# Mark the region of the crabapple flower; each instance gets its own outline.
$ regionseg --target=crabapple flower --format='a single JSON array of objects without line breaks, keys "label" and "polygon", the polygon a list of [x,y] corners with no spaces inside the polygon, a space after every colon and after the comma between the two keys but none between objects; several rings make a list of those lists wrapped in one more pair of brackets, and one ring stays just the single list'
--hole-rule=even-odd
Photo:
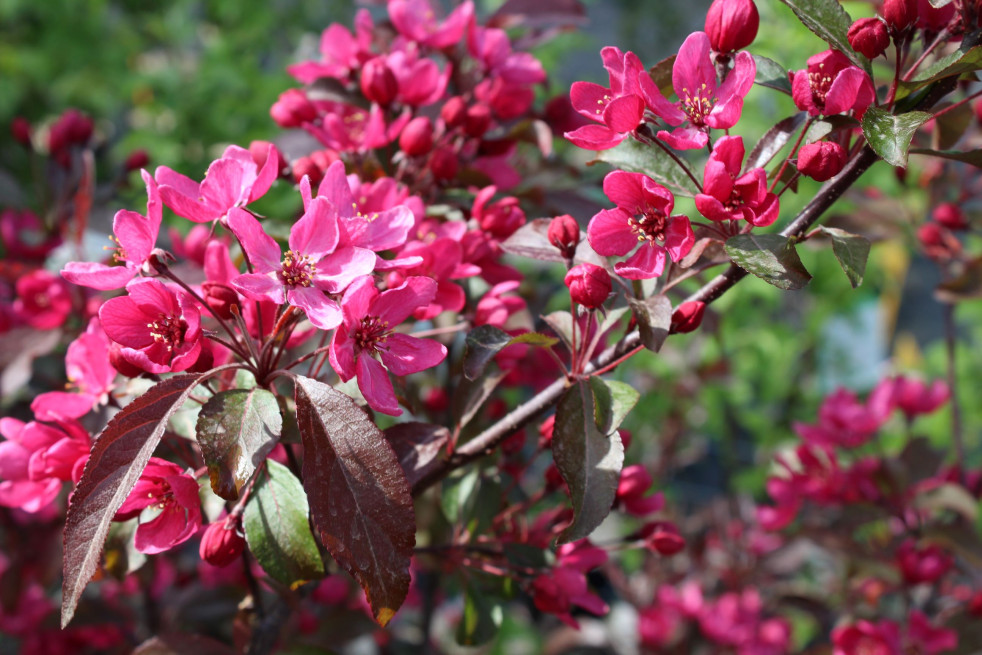
[{"label": "crabapple flower", "polygon": [[241,518],[230,516],[223,519],[209,524],[202,536],[199,548],[199,554],[204,561],[216,567],[225,567],[237,559],[243,553],[246,543],[242,535]]},{"label": "crabapple flower", "polygon": [[109,360],[109,340],[100,325],[98,319],[93,317],[90,321],[87,329],[68,346],[65,358],[66,373],[70,391],[52,391],[40,394],[31,402],[31,408],[38,420],[53,421],[81,417],[96,406],[107,402],[109,392],[112,388],[116,373]]},{"label": "crabapple flower", "polygon": [[5,417],[0,420],[0,433],[5,439],[0,446],[0,506],[15,507],[30,513],[37,513],[46,508],[59,494],[62,481],[77,480],[88,456],[91,445],[90,435],[78,422],[71,420],[48,423],[33,421],[26,423],[10,417]]},{"label": "crabapple flower", "polygon": [[929,385],[918,379],[901,376],[894,378],[887,378],[876,387],[881,390],[877,393],[887,394],[890,405],[901,410],[909,422],[917,416],[932,413],[948,402],[950,395],[950,391],[945,381],[937,380]]},{"label": "crabapple flower", "polygon": [[332,23],[323,31],[320,41],[321,61],[307,61],[287,66],[287,72],[303,84],[311,84],[321,77],[328,77],[344,80],[358,67],[373,56],[371,52],[374,26],[371,16],[367,9],[360,9],[354,19],[355,31],[354,35],[342,24]]},{"label": "crabapple flower", "polygon": [[69,288],[65,281],[55,274],[43,269],[37,269],[19,277],[15,286],[17,297],[13,306],[14,314],[26,324],[38,330],[50,330],[62,326],[72,311],[72,300]]},{"label": "crabapple flower", "polygon": [[225,150],[221,158],[210,165],[203,181],[199,184],[187,177],[165,166],[157,167],[155,174],[162,201],[177,214],[198,223],[209,222],[226,216],[232,207],[243,207],[263,196],[269,189],[278,176],[278,157],[268,155],[262,168],[257,166],[249,150],[233,145]]},{"label": "crabapple flower", "polygon": [[68,262],[61,272],[62,277],[75,284],[99,290],[111,290],[123,288],[133,277],[142,272],[154,272],[149,260],[158,236],[162,218],[161,196],[156,181],[144,169],[141,174],[145,182],[148,199],[146,216],[124,209],[116,213],[113,222],[113,234],[110,238],[117,245],[111,249],[113,262],[124,264],[120,266],[110,266],[94,262]]},{"label": "crabapple flower", "polygon": [[954,563],[954,559],[949,553],[939,546],[934,544],[919,547],[913,539],[908,539],[899,546],[896,553],[897,565],[904,579],[908,584],[933,583],[937,581],[951,569]]},{"label": "crabapple flower", "polygon": [[584,116],[603,125],[585,125],[563,136],[579,147],[589,150],[604,150],[614,147],[639,125],[643,118],[645,105],[638,79],[646,77],[640,59],[632,52],[624,53],[615,47],[604,47],[600,53],[609,76],[609,88],[587,82],[576,82],[571,86],[570,97],[573,108]]},{"label": "crabapple flower", "polygon": [[792,97],[798,109],[808,111],[811,116],[822,115],[826,116],[838,114],[854,110],[857,118],[861,118],[867,109],[875,100],[875,93],[871,80],[863,70],[852,64],[846,56],[835,50],[828,50],[812,56],[807,61],[807,68],[791,74],[792,90]]},{"label": "crabapple flower", "polygon": [[327,199],[318,197],[311,200],[303,216],[291,227],[288,251],[282,253],[279,245],[265,233],[257,220],[245,210],[233,209],[229,215],[229,227],[238,238],[255,271],[241,275],[231,280],[231,285],[247,297],[259,300],[268,300],[278,305],[285,302],[302,310],[314,326],[326,330],[335,328],[342,320],[341,307],[324,293],[341,293],[356,277],[371,273],[375,263],[375,253],[351,248],[337,249],[340,237],[337,212]]},{"label": "crabapple flower", "polygon": [[586,575],[588,571],[605,563],[608,558],[606,551],[596,548],[586,538],[576,542],[565,544],[557,550],[557,566],[549,573],[540,575],[532,581],[530,590],[536,607],[541,611],[553,614],[569,626],[579,629],[579,624],[571,615],[572,606],[578,606],[596,615],[604,615],[609,611],[609,607],[600,597],[589,591]]},{"label": "crabapple flower", "polygon": [[954,630],[934,626],[923,612],[914,609],[909,616],[907,628],[907,639],[909,652],[923,653],[925,655],[935,655],[958,648],[958,633]]},{"label": "crabapple flower", "polygon": [[191,296],[182,290],[174,291],[155,279],[148,278],[131,281],[127,286],[128,295],[110,299],[103,304],[99,311],[99,319],[107,336],[119,345],[122,358],[145,371],[153,373],[177,372],[186,370],[195,364],[202,348],[201,339],[200,313]]},{"label": "crabapple flower", "polygon": [[890,37],[886,23],[878,18],[862,18],[855,21],[850,27],[847,34],[850,45],[856,50],[871,59],[883,54],[890,45]]},{"label": "crabapple flower", "polygon": [[824,400],[818,414],[819,422],[815,425],[793,423],[794,430],[802,439],[811,444],[828,447],[833,446],[855,448],[867,442],[888,418],[890,400],[892,396],[892,389],[880,384],[864,405],[853,392],[843,388],[837,389]]},{"label": "crabapple flower", "polygon": [[865,620],[859,620],[855,623],[839,626],[832,631],[833,655],[898,655],[903,652],[901,646],[900,632],[898,626],[892,621],[884,620],[875,624]]},{"label": "crabapple flower", "polygon": [[[352,283],[345,292],[342,301],[344,318],[334,334],[329,351],[331,365],[344,382],[357,375],[358,386],[369,405],[377,411],[394,416],[402,414],[386,369],[399,377],[438,365],[447,356],[447,348],[438,342],[421,339],[393,331],[418,307],[429,305],[436,293],[436,282],[427,277],[408,277],[400,287],[379,293],[371,276],[364,276]],[[375,359],[377,354],[381,362]]]},{"label": "crabapple flower", "polygon": [[695,200],[696,207],[701,214],[713,221],[735,220],[744,219],[753,226],[766,226],[772,224],[779,216],[779,198],[767,190],[767,173],[761,168],[755,168],[740,176],[745,151],[742,136],[725,136],[718,140],[705,166],[703,192],[696,195]]},{"label": "crabapple flower", "polygon": [[667,255],[674,261],[680,261],[692,248],[694,237],[688,218],[684,216],[670,216],[674,205],[674,198],[670,191],[646,175],[614,170],[605,177],[603,185],[605,194],[618,206],[614,210],[603,209],[591,219],[587,231],[589,243],[597,253],[603,256],[620,256],[628,254],[640,242],[640,247],[629,259],[615,264],[615,273],[629,279],[646,279],[660,276],[664,269]]},{"label": "crabapple flower", "polygon": [[641,92],[648,108],[670,125],[679,126],[688,120],[688,127],[680,127],[671,132],[659,131],[657,136],[673,148],[681,150],[703,148],[708,142],[708,129],[727,129],[736,125],[742,112],[743,100],[752,86],[756,72],[756,65],[750,53],[740,52],[734,58],[734,65],[721,86],[717,84],[716,70],[712,62],[710,41],[705,32],[693,32],[685,41],[680,49],[673,68],[673,88],[679,100],[676,104],[667,100],[647,73],[639,76]]},{"label": "crabapple flower", "polygon": [[148,554],[154,554],[166,551],[188,540],[195,534],[202,524],[197,482],[177,465],[159,458],[151,457],[141,476],[127,498],[116,513],[115,520],[123,521],[136,517],[147,507],[154,507],[160,510],[160,514],[148,522],[142,523],[136,529],[134,541],[137,551]]},{"label": "crabapple flower", "polygon": [[443,19],[437,17],[429,0],[388,0],[388,10],[390,19],[400,34],[409,39],[438,50],[452,46],[463,40],[464,34],[474,15],[474,4],[469,0],[461,4]]}]

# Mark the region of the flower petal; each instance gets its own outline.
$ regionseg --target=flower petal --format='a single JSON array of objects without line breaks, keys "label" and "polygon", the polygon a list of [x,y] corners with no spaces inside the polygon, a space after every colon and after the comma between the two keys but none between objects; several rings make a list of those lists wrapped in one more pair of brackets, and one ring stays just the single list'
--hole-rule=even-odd
[{"label": "flower petal", "polygon": [[628,213],[618,207],[612,210],[602,210],[591,219],[587,231],[588,240],[592,248],[599,254],[605,256],[617,256],[624,255],[631,251],[638,243],[637,237],[630,227],[628,222],[631,217]]},{"label": "flower petal", "polygon": [[256,272],[261,273],[266,273],[280,270],[281,257],[282,253],[279,245],[269,236],[265,233],[257,219],[243,209],[233,208],[228,213],[228,225],[240,242]]},{"label": "flower petal", "polygon": [[123,288],[134,276],[136,272],[134,268],[126,266],[107,266],[103,264],[94,262],[68,262],[60,273],[64,279],[74,284],[103,291]]},{"label": "flower petal", "polygon": [[666,249],[652,241],[638,249],[638,251],[624,262],[617,263],[614,268],[615,272],[622,277],[633,280],[648,279],[660,276],[664,269],[666,261]]},{"label": "flower petal", "polygon": [[380,294],[371,305],[369,313],[377,316],[384,321],[388,322],[390,329],[405,321],[415,308],[429,304],[435,296],[437,291],[437,282],[430,277],[412,276],[407,278],[403,284],[397,288],[388,290]]},{"label": "flower petal", "polygon": [[231,285],[246,297],[257,300],[267,299],[278,305],[285,303],[285,292],[284,285],[270,274],[253,273],[239,275],[230,281]]},{"label": "flower petal", "polygon": [[318,197],[312,199],[305,213],[293,226],[290,231],[289,242],[290,247],[293,252],[308,256],[316,263],[337,247],[339,240],[338,215],[336,210],[326,198]]},{"label": "flower petal", "polygon": [[340,307],[337,303],[326,296],[323,291],[315,287],[297,287],[287,291],[287,298],[290,304],[300,308],[306,313],[308,320],[317,327],[324,330],[330,330],[338,326],[342,321],[342,312]]},{"label": "flower petal", "polygon": [[387,372],[378,361],[366,355],[358,356],[357,367],[357,381],[359,389],[369,405],[375,410],[393,416],[398,416],[402,414],[390,379]]},{"label": "flower petal", "polygon": [[380,350],[380,356],[383,364],[395,375],[406,375],[430,368],[437,365],[446,358],[447,350],[444,345],[432,340],[422,339],[399,333],[393,333],[386,340],[384,349]]}]

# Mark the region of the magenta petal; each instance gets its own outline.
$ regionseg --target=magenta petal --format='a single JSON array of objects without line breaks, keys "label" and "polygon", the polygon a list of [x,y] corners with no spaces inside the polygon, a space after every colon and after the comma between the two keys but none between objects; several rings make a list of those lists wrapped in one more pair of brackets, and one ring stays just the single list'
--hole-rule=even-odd
[{"label": "magenta petal", "polygon": [[811,116],[818,115],[820,111],[815,103],[808,76],[810,75],[807,70],[799,70],[794,73],[791,78],[792,86],[792,97],[796,107],[800,110],[807,110]]},{"label": "magenta petal", "polygon": [[99,318],[104,330],[109,338],[123,346],[140,349],[150,345],[153,341],[146,324],[148,319],[129,296],[110,298],[101,307],[99,311]]},{"label": "magenta petal", "polygon": [[405,206],[401,205],[384,211],[372,214],[366,217],[354,217],[344,222],[351,245],[362,247],[377,252],[396,248],[406,243],[409,232],[414,224],[415,220],[411,210]]},{"label": "magenta petal", "polygon": [[734,179],[726,168],[726,164],[712,157],[707,162],[704,171],[704,192],[720,200],[729,200],[734,187]]},{"label": "magenta petal", "polygon": [[438,364],[444,360],[447,354],[446,347],[435,341],[422,339],[399,333],[393,333],[386,340],[384,349],[380,351],[380,356],[383,363],[394,375],[406,375],[430,368]]},{"label": "magenta petal", "polygon": [[[832,115],[847,112],[856,105],[861,92],[865,90],[864,86],[867,82],[866,74],[858,67],[850,66],[840,72],[832,83],[826,96],[825,103],[824,115]],[[866,106],[870,103],[869,94],[865,93]]]},{"label": "magenta petal", "polygon": [[248,202],[250,203],[265,195],[277,178],[279,174],[278,166],[279,158],[274,146],[270,144],[264,164],[257,176],[251,187]]},{"label": "magenta petal", "polygon": [[323,258],[317,265],[317,273],[314,278],[316,286],[320,287],[331,293],[340,293],[358,277],[369,274],[373,271],[376,259],[375,253],[363,248],[349,247],[339,249]]},{"label": "magenta petal", "polygon": [[704,131],[697,128],[688,127],[686,128],[677,128],[672,133],[662,130],[657,133],[657,137],[674,149],[681,150],[702,149],[708,142],[708,134]]},{"label": "magenta petal", "polygon": [[172,190],[188,198],[197,198],[200,194],[200,185],[189,178],[165,166],[159,166],[155,172],[155,181],[160,186],[165,185],[172,188]]},{"label": "magenta petal", "polygon": [[768,193],[763,202],[754,211],[755,215],[753,219],[749,221],[755,226],[762,227],[770,225],[776,221],[779,216],[779,200],[776,194]]},{"label": "magenta petal", "polygon": [[31,402],[31,408],[37,420],[44,421],[56,421],[81,417],[90,411],[95,404],[97,399],[90,395],[60,391],[51,391],[39,395]]},{"label": "magenta petal", "polygon": [[614,147],[623,141],[626,135],[615,132],[609,128],[601,125],[585,125],[571,132],[564,133],[564,135],[570,142],[579,147],[584,149],[597,151],[606,150]]},{"label": "magenta petal", "polygon": [[597,122],[601,122],[604,109],[610,101],[612,94],[611,90],[594,83],[580,81],[572,84],[570,91],[570,100],[573,107],[580,114]]},{"label": "magenta petal", "polygon": [[623,210],[619,208],[611,210],[602,210],[591,219],[587,230],[588,240],[592,248],[599,254],[605,256],[616,256],[625,255],[639,243],[637,237],[630,227],[628,222],[631,217]]},{"label": "magenta petal", "polygon": [[437,289],[437,282],[431,278],[419,276],[413,276],[407,278],[401,286],[384,292],[373,302],[369,311],[383,320],[388,322],[390,329],[405,321],[416,307],[428,305],[436,295]]},{"label": "magenta petal", "polygon": [[209,200],[212,204],[221,209],[221,214],[225,214],[230,208],[239,205],[244,205],[248,199],[248,190],[255,178],[254,172],[250,175],[247,171],[247,166],[255,170],[255,165],[250,161],[248,165],[233,158],[223,158],[212,162],[201,185],[201,195]]},{"label": "magenta petal", "polygon": [[670,221],[667,227],[665,236],[666,248],[670,256],[673,261],[679,261],[687,255],[691,249],[695,241],[694,236],[689,219],[685,216],[674,216]]},{"label": "magenta petal", "polygon": [[330,330],[338,326],[342,320],[342,312],[337,303],[326,296],[323,291],[315,287],[297,287],[287,291],[287,298],[291,305],[298,307],[304,311],[312,324],[323,330]]},{"label": "magenta petal", "polygon": [[619,208],[624,209],[626,213],[631,214],[640,213],[640,209],[645,203],[645,197],[642,191],[643,180],[647,177],[640,173],[628,172],[620,170],[615,170],[606,175],[603,182],[603,189],[606,196]]},{"label": "magenta petal", "polygon": [[214,206],[197,195],[197,188],[194,196],[188,196],[167,185],[160,185],[159,190],[162,202],[178,215],[198,223],[209,222],[220,217],[225,211]]},{"label": "magenta petal", "polygon": [[721,202],[713,196],[705,194],[697,194],[694,199],[697,210],[705,217],[711,220],[719,222],[719,221],[730,220],[737,218],[729,213]]},{"label": "magenta petal", "polygon": [[17,508],[29,513],[36,513],[42,510],[56,499],[60,491],[62,483],[55,478],[42,481],[18,480],[6,480],[0,483],[0,506]]},{"label": "magenta petal", "polygon": [[402,414],[390,379],[386,371],[379,362],[362,353],[357,362],[357,380],[359,389],[369,405],[375,410],[393,416],[397,416]]},{"label": "magenta petal", "polygon": [[134,537],[134,544],[137,551],[147,554],[155,554],[164,552],[190,538],[194,532],[189,530],[190,525],[184,508],[172,502],[168,502],[158,516],[149,522],[140,524],[137,528]]},{"label": "magenta petal", "polygon": [[272,275],[268,274],[253,273],[251,274],[243,274],[231,280],[230,284],[248,298],[258,300],[267,299],[278,305],[285,303],[284,285]]},{"label": "magenta petal", "polygon": [[615,264],[615,272],[622,277],[633,280],[648,279],[660,276],[664,269],[666,261],[666,250],[660,245],[650,242],[637,249],[639,250],[624,262]]},{"label": "magenta petal", "polygon": [[318,190],[318,195],[326,197],[335,207],[338,211],[338,215],[342,217],[354,215],[355,201],[346,176],[344,163],[340,161],[335,161],[328,168]]},{"label": "magenta petal", "polygon": [[290,231],[289,242],[290,247],[293,252],[308,256],[316,263],[337,247],[339,239],[338,218],[337,211],[326,198],[319,197],[312,199],[304,214],[293,226]]},{"label": "magenta petal", "polygon": [[154,247],[158,234],[158,226],[154,225],[149,219],[135,212],[127,210],[121,210],[115,214],[113,222],[113,231],[126,256],[126,260],[137,266],[141,265],[147,258]]},{"label": "magenta petal", "polygon": [[107,266],[103,264],[94,262],[68,262],[61,272],[62,277],[71,283],[103,291],[123,288],[136,273],[135,269],[127,266]]},{"label": "magenta petal", "polygon": [[362,318],[368,315],[369,309],[374,301],[379,295],[379,291],[375,288],[373,276],[365,275],[353,281],[347,288],[342,299],[342,306],[345,317],[345,325],[350,328],[355,326]]},{"label": "magenta petal", "polygon": [[[375,267],[375,271],[386,271],[400,269],[408,269],[419,265],[423,263],[423,258],[419,256],[411,256],[409,257],[398,258],[387,260],[377,256]],[[476,267],[476,271],[473,267],[466,269],[467,273],[460,275],[453,275],[454,278],[465,277],[469,277],[480,274],[480,269]]]},{"label": "magenta petal", "polygon": [[743,97],[735,95],[726,100],[719,102],[713,109],[709,116],[706,117],[705,122],[711,128],[723,130],[731,128],[738,123],[742,112],[743,104]]},{"label": "magenta petal", "polygon": [[349,338],[346,327],[342,324],[337,329],[332,340],[329,351],[329,360],[332,367],[339,376],[342,381],[346,382],[356,375],[357,371],[356,366],[356,360],[353,348],[353,343]]},{"label": "magenta petal", "polygon": [[179,310],[176,294],[160,281],[152,278],[140,278],[129,283],[126,288],[130,298],[141,311],[148,316],[156,317],[160,313],[171,316],[179,315]]},{"label": "magenta petal", "polygon": [[257,273],[266,273],[281,270],[280,263],[281,251],[279,245],[269,236],[265,233],[260,224],[250,213],[238,208],[233,208],[228,213],[228,225],[240,242]]},{"label": "magenta petal", "polygon": [[687,119],[686,115],[677,104],[667,101],[647,72],[642,71],[638,77],[639,86],[647,107],[657,116],[661,118],[670,125],[679,125]]},{"label": "magenta petal", "polygon": [[711,48],[708,36],[703,32],[693,32],[686,39],[680,48],[673,67],[673,87],[679,99],[684,99],[702,89],[712,95],[717,86],[716,71],[709,56]]},{"label": "magenta petal", "polygon": [[725,166],[725,169],[730,176],[734,176],[738,175],[741,169],[745,153],[745,149],[742,137],[738,136],[726,136],[719,139],[714,146],[712,159],[722,162]]}]

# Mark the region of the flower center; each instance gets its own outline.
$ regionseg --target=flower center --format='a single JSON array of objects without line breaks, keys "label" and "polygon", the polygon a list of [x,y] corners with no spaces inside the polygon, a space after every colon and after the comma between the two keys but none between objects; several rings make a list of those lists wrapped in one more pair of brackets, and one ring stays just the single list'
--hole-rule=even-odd
[{"label": "flower center", "polygon": [[361,351],[377,352],[379,344],[383,343],[391,332],[388,321],[384,321],[377,316],[367,316],[362,318],[359,326],[357,327],[353,336],[356,344]]},{"label": "flower center", "polygon": [[170,316],[160,313],[155,321],[147,324],[151,336],[155,342],[164,344],[168,352],[172,352],[176,346],[180,346],[184,341],[184,336],[188,326],[186,322],[183,318]]},{"label": "flower center", "polygon": [[354,215],[355,217],[364,219],[367,222],[372,222],[377,219],[379,215],[377,212],[369,214],[363,214],[358,208],[357,203],[352,203],[352,207],[355,213]]},{"label": "flower center", "polygon": [[633,232],[637,235],[638,241],[645,241],[652,242],[659,241],[664,242],[665,238],[665,230],[667,226],[667,218],[664,212],[654,208],[646,207],[640,216],[631,217],[628,222]]},{"label": "flower center", "polygon": [[824,107],[827,95],[833,82],[833,77],[823,72],[824,64],[820,64],[817,71],[809,72],[808,77],[809,83],[816,105]]},{"label": "flower center", "polygon": [[118,239],[115,235],[109,235],[108,238],[116,245],[110,246],[104,246],[102,250],[107,250],[112,252],[112,258],[115,263],[120,263],[126,260],[127,256]]},{"label": "flower center", "polygon": [[605,94],[602,99],[597,100],[598,107],[596,111],[597,116],[602,115],[606,107],[611,101],[611,95]]},{"label": "flower center", "polygon": [[311,257],[288,249],[285,254],[282,264],[280,275],[284,284],[288,286],[295,286],[310,287],[313,283],[313,278],[316,273],[316,267]]},{"label": "flower center", "polygon": [[695,93],[691,93],[687,88],[683,88],[682,108],[689,118],[690,122],[696,126],[701,126],[705,124],[705,119],[711,112],[717,100],[704,82],[696,91]]}]

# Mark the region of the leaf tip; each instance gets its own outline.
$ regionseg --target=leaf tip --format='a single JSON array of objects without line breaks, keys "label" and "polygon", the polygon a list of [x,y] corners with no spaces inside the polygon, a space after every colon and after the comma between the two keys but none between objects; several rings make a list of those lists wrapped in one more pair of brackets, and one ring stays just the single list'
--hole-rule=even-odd
[{"label": "leaf tip", "polygon": [[395,610],[387,607],[384,607],[379,609],[375,616],[375,620],[381,627],[385,627],[395,614]]}]

